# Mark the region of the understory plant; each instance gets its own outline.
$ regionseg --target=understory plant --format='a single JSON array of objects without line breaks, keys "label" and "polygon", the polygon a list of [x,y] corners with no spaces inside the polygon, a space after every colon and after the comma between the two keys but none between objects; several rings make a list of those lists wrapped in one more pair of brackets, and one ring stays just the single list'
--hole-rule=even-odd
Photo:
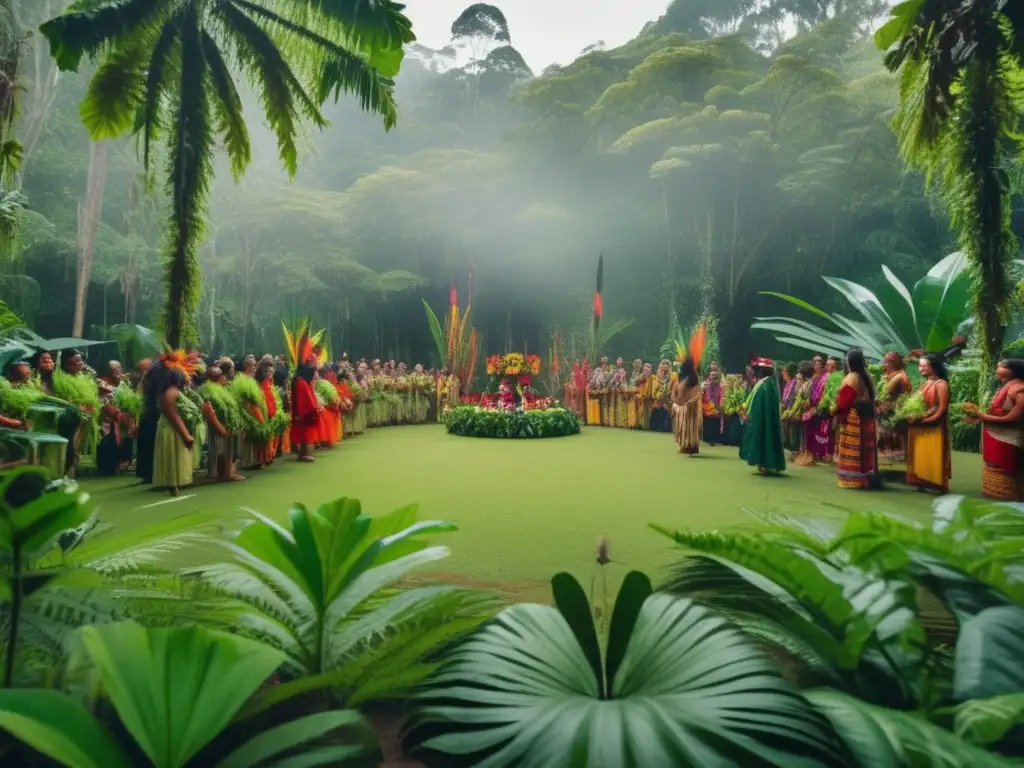
[{"label": "understory plant", "polygon": [[399,508],[384,516],[363,515],[359,500],[342,498],[310,510],[298,504],[290,508],[287,528],[254,511],[240,532],[223,542],[232,559],[186,571],[186,579],[199,580],[201,589],[189,591],[193,599],[181,604],[191,617],[206,625],[223,627],[259,640],[286,653],[285,673],[290,680],[264,692],[252,708],[263,709],[300,693],[328,688],[351,704],[403,696],[435,668],[429,657],[432,649],[472,630],[496,611],[491,597],[478,591],[439,584],[396,588],[417,569],[448,557],[448,547],[431,545],[425,536],[457,530],[454,525],[440,521],[418,521],[416,505]]},{"label": "understory plant", "polygon": [[673,571],[664,588],[723,613],[770,650],[818,708],[832,721],[861,765],[1010,765],[1024,755],[1021,724],[1024,716],[1024,582],[1019,557],[1024,548],[1024,511],[1021,506],[947,496],[935,501],[930,525],[879,513],[851,512],[846,520],[803,520],[777,515],[758,515],[762,525],[758,530],[729,533],[682,532],[651,525],[689,552]]},{"label": "understory plant", "polygon": [[780,674],[765,653],[724,619],[691,600],[653,592],[649,579],[638,571],[628,574],[617,597],[605,643],[599,640],[592,609],[580,584],[566,572],[552,578],[554,605],[515,604],[448,653],[418,699],[419,706],[405,737],[410,749],[439,757],[443,765],[519,766],[709,766],[713,765],[836,766],[852,765],[851,758],[830,726]]}]

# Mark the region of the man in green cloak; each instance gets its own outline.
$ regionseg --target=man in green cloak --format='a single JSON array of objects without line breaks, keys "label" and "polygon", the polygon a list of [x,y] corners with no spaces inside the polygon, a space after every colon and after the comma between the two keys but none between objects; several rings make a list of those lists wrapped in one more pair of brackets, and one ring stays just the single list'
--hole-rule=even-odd
[{"label": "man in green cloak", "polygon": [[751,364],[756,382],[744,406],[746,421],[740,453],[740,457],[763,474],[784,472],[786,468],[780,414],[780,394],[774,374],[774,363],[766,358],[757,358]]}]

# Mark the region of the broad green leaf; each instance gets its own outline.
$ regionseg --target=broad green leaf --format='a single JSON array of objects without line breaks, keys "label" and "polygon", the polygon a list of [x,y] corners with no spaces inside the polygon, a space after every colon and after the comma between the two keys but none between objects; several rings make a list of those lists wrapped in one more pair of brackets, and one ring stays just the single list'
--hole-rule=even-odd
[{"label": "broad green leaf", "polygon": [[289,512],[291,531],[295,544],[295,554],[294,563],[302,574],[308,593],[317,597],[317,601],[321,607],[325,604],[324,593],[325,584],[323,576],[323,568],[318,550],[314,527],[311,519],[314,515],[301,506],[295,506]]},{"label": "broad green leaf", "polygon": [[911,33],[916,21],[916,16],[925,0],[906,0],[890,9],[890,19],[875,32],[874,39],[877,48],[882,51],[887,51],[896,43]]},{"label": "broad green leaf", "polygon": [[551,581],[553,598],[558,611],[572,631],[583,653],[586,657],[603,693],[609,686],[611,681],[606,681],[601,653],[590,605],[586,595],[579,583],[572,575],[564,572],[555,575]]},{"label": "broad green leaf", "polygon": [[83,642],[99,673],[101,684],[125,727],[157,768],[181,768],[224,729],[247,699],[286,659],[283,653],[266,645],[241,637],[195,627],[168,629],[145,629],[133,621],[99,626],[87,626],[82,631]]},{"label": "broad green leaf", "polygon": [[693,602],[656,593],[644,602],[609,698],[602,699],[590,666],[571,628],[558,610],[545,606],[517,604],[451,652],[420,698],[422,707],[413,720],[409,740],[422,748],[484,766],[539,765],[607,765],[625,768],[677,765],[807,765],[845,766],[851,764],[837,737],[744,635]]},{"label": "broad green leaf", "polygon": [[645,574],[633,570],[625,577],[618,593],[610,622],[606,664],[607,686],[613,687],[617,672],[621,664],[644,602],[653,592],[652,584]]},{"label": "broad green leaf", "polygon": [[944,258],[930,270],[928,274],[915,284],[913,293],[917,316],[919,334],[927,350],[941,350],[949,347],[962,321],[970,316],[971,296],[970,277],[965,256],[958,251]]},{"label": "broad green leaf", "polygon": [[973,744],[986,745],[998,742],[1015,726],[1024,724],[1024,693],[1015,693],[984,699],[976,699],[965,702],[956,708],[955,730],[958,735]]},{"label": "broad green leaf", "polygon": [[238,748],[218,764],[218,768],[251,768],[259,765],[301,745],[319,738],[336,729],[349,728],[359,732],[362,743],[348,748],[347,758],[361,755],[366,758],[371,752],[368,745],[373,743],[372,730],[362,716],[356,710],[332,710],[302,717],[275,727],[256,736]]},{"label": "broad green leaf", "polygon": [[931,723],[916,713],[887,709],[870,704],[836,691],[822,689],[805,692],[805,697],[829,720],[857,759],[857,765],[873,768],[903,768],[910,765],[919,768],[1006,768],[1016,763],[1008,759],[992,754],[967,743],[951,732]]},{"label": "broad green leaf", "polygon": [[961,701],[986,698],[1024,691],[1024,608],[1013,606],[1002,606],[987,609],[965,622],[961,627],[956,646],[954,676],[954,696]]},{"label": "broad green leaf", "polygon": [[877,294],[879,298],[893,322],[902,338],[906,343],[916,349],[924,346],[919,334],[914,302],[911,293],[904,284],[886,265],[882,265],[882,271],[887,283],[879,288]]},{"label": "broad green leaf", "polygon": [[826,320],[831,320],[830,315],[814,306],[796,297],[776,292],[767,291],[763,291],[759,294],[779,298],[801,308],[813,313]]},{"label": "broad green leaf", "polygon": [[103,725],[71,697],[54,690],[18,689],[2,689],[0,693],[0,728],[44,755],[69,768],[128,768],[132,763]]}]

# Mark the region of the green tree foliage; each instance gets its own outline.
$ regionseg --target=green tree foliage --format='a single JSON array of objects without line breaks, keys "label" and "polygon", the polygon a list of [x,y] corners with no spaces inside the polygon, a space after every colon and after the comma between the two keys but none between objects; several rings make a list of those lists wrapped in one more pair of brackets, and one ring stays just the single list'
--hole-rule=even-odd
[{"label": "green tree foliage", "polygon": [[144,166],[149,169],[151,143],[161,130],[168,136],[167,189],[172,204],[167,262],[166,336],[173,346],[195,336],[192,320],[199,301],[197,253],[205,234],[204,215],[213,169],[213,142],[218,137],[228,157],[233,175],[240,176],[251,162],[252,150],[233,67],[259,92],[268,124],[276,135],[279,153],[286,170],[294,176],[298,158],[296,135],[300,120],[307,119],[321,127],[327,125],[319,108],[332,93],[353,92],[364,109],[382,114],[387,129],[397,120],[389,78],[397,73],[404,43],[413,40],[410,23],[392,4],[370,6],[367,13],[358,2],[311,3],[300,0],[274,4],[236,0],[171,0],[120,2],[95,2],[45,23],[41,29],[61,70],[76,71],[84,55],[103,56],[81,109],[82,119],[94,140],[114,138],[132,130],[142,133]]},{"label": "green tree foliage", "polygon": [[1004,322],[1012,289],[1007,273],[1008,262],[1019,250],[1010,222],[1010,185],[1003,167],[1007,147],[1015,141],[1019,114],[1013,73],[1022,63],[1021,35],[1024,31],[1024,17],[1019,4],[980,0],[953,5],[934,0],[910,0],[893,8],[892,17],[874,36],[879,48],[886,51],[885,64],[890,70],[900,72],[900,108],[894,121],[902,156],[910,165],[924,169],[936,183],[955,226],[961,246],[975,269],[974,308],[979,320],[979,335],[986,362],[992,366],[1001,349]]}]

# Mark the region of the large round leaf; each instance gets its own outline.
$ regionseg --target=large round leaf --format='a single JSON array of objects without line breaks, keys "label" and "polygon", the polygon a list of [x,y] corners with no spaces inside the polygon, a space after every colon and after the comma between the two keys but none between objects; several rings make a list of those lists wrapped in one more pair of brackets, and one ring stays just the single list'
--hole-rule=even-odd
[{"label": "large round leaf", "polygon": [[999,606],[984,610],[963,624],[956,644],[954,684],[954,696],[962,701],[1024,691],[1024,609],[1014,606]]},{"label": "large round leaf", "polygon": [[644,766],[776,765],[781,766],[840,766],[848,764],[846,754],[828,725],[739,631],[694,602],[661,594],[650,597],[644,603],[612,685],[612,698],[600,699],[600,685],[570,626],[555,607],[520,604],[504,611],[498,619],[453,651],[421,697],[422,707],[409,733],[412,744],[445,755],[445,765],[465,763],[482,766]]}]

